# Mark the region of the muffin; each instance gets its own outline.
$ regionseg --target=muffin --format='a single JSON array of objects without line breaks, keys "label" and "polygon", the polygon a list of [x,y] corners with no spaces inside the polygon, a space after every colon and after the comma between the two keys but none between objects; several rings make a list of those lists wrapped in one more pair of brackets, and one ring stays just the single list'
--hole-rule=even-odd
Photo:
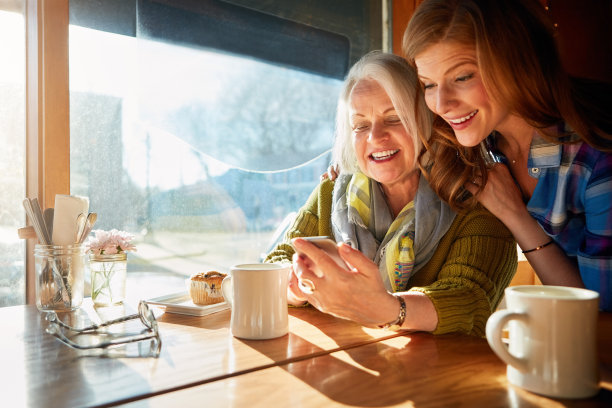
[{"label": "muffin", "polygon": [[209,271],[196,273],[191,276],[189,282],[189,293],[194,304],[199,305],[208,305],[222,302],[224,299],[221,289],[221,283],[225,276],[227,275],[216,271]]}]

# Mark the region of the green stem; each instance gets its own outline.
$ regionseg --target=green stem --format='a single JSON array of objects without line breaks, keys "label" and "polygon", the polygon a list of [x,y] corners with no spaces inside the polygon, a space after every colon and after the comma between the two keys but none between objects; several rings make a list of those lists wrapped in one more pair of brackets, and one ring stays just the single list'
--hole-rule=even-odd
[{"label": "green stem", "polygon": [[[110,284],[110,282],[114,273],[115,262],[102,262],[102,271],[97,270],[94,274],[103,276],[103,281],[101,285],[97,286],[96,284],[98,280],[94,279],[93,285],[93,289],[92,298],[95,300],[102,292],[106,287],[108,290],[108,297],[111,304],[113,300],[113,296]],[[107,269],[107,264],[110,264],[110,268]]]}]

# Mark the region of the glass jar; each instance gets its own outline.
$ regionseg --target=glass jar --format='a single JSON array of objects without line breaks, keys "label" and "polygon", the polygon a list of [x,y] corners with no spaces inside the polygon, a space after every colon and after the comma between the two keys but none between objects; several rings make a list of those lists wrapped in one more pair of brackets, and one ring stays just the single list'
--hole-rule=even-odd
[{"label": "glass jar", "polygon": [[107,255],[106,254],[98,255],[90,254],[90,260],[92,300],[95,305],[104,306],[121,303],[125,298],[127,271],[127,253],[117,253],[119,254]]},{"label": "glass jar", "polygon": [[39,310],[44,311],[69,311],[77,309],[82,304],[84,288],[84,277],[89,264],[84,246],[79,244],[62,246],[56,245],[43,245],[37,244],[34,251],[36,278],[36,303]]}]

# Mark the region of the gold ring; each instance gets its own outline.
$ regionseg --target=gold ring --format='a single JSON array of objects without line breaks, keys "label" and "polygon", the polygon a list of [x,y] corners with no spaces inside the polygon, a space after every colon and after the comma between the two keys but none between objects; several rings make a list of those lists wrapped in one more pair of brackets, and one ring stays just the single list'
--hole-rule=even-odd
[{"label": "gold ring", "polygon": [[298,286],[303,293],[307,294],[312,295],[316,289],[313,281],[309,279],[300,279],[298,282]]}]

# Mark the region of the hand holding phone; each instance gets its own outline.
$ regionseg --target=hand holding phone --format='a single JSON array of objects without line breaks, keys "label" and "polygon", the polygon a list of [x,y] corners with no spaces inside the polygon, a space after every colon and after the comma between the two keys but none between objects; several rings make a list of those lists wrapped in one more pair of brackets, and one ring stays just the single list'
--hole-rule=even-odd
[{"label": "hand holding phone", "polygon": [[[310,242],[322,250],[332,258],[336,263],[340,267],[346,270],[351,270],[348,266],[340,256],[339,251],[338,253],[337,243],[330,238],[326,236],[315,236],[313,237],[300,237],[300,238]],[[303,254],[298,250],[294,247],[298,253]],[[296,238],[292,239],[292,243]]]},{"label": "hand holding phone", "polygon": [[502,163],[507,164],[507,160],[504,155],[500,153],[496,147],[492,136],[489,136],[479,143],[480,151],[481,155],[487,166],[491,166],[497,163]]}]

